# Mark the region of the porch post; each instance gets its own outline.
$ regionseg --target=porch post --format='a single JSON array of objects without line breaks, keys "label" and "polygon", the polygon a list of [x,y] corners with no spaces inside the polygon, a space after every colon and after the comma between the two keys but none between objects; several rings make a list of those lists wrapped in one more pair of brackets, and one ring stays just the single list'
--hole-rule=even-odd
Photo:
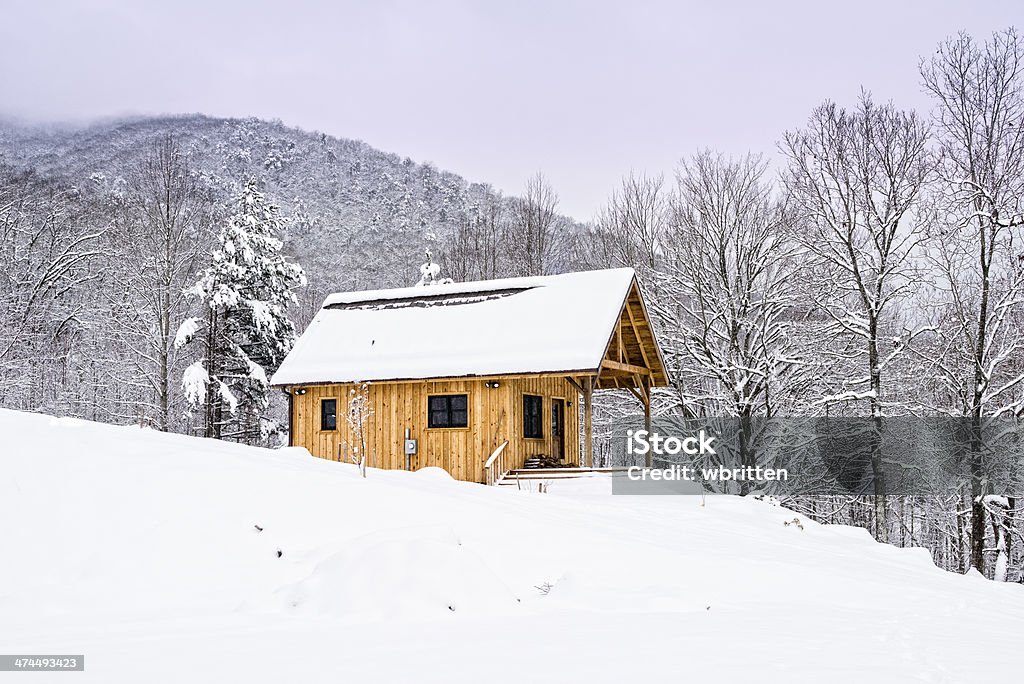
[{"label": "porch post", "polygon": [[[641,389],[643,398],[644,418],[644,428],[650,435],[651,427],[651,386],[641,379],[642,385]],[[651,451],[649,448],[645,456],[645,465],[648,469],[652,467],[652,456]]]},{"label": "porch post", "polygon": [[593,376],[588,375],[584,379],[584,390],[583,394],[584,406],[584,462],[586,468],[593,468],[592,420],[592,405],[593,383]]}]

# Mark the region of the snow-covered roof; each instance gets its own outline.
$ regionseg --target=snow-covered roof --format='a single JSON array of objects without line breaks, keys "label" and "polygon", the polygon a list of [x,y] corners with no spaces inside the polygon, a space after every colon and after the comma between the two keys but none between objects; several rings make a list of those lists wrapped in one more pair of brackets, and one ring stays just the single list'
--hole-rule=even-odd
[{"label": "snow-covered roof", "polygon": [[507,375],[536,373],[597,372],[634,282],[634,270],[625,268],[536,277],[518,278],[331,294],[271,380],[274,385]]}]

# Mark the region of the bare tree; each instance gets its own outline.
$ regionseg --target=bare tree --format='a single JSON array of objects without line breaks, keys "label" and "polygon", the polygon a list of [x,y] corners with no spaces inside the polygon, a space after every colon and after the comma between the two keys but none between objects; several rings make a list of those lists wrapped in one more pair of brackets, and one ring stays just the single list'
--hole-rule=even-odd
[{"label": "bare tree", "polygon": [[959,404],[950,408],[971,419],[971,491],[970,562],[978,570],[985,573],[986,506],[991,486],[982,467],[982,427],[986,417],[1023,412],[1024,396],[1019,392],[1024,376],[1012,363],[1024,348],[1024,335],[1017,323],[1024,300],[1024,270],[1022,266],[1022,233],[1024,205],[1024,44],[1013,29],[995,34],[982,45],[964,33],[944,41],[930,59],[921,62],[922,82],[936,103],[936,121],[942,156],[939,206],[941,213],[934,259],[948,297],[944,330],[948,351],[940,367]]},{"label": "bare tree", "polygon": [[595,232],[596,245],[588,245],[589,253],[600,263],[596,267],[603,268],[614,265],[631,267],[643,273],[650,273],[656,268],[663,249],[663,243],[669,217],[669,199],[662,176],[650,176],[631,173],[622,179],[621,187],[613,193],[607,205],[598,216]]},{"label": "bare tree", "polygon": [[438,256],[443,272],[457,282],[481,279],[492,279],[502,275],[507,260],[502,239],[505,229],[506,214],[503,197],[488,187],[482,187],[478,194],[473,192],[476,188],[471,188],[472,202],[458,221],[453,232],[443,240]]},{"label": "bare tree", "polygon": [[213,205],[185,152],[170,133],[153,143],[149,153],[129,174],[112,233],[112,247],[118,251],[119,267],[114,277],[121,283],[111,291],[111,306],[118,314],[116,321],[121,340],[133,353],[133,363],[142,383],[149,389],[153,398],[149,406],[156,427],[165,431],[172,427],[171,410],[178,368],[173,336],[192,308],[184,293],[194,278],[210,242]]},{"label": "bare tree", "polygon": [[[5,404],[32,409],[49,405],[41,395],[47,374],[61,372],[60,385],[71,384],[66,375],[74,331],[84,326],[83,312],[87,309],[86,284],[99,279],[92,263],[102,255],[102,229],[77,190],[37,176],[0,167],[0,379],[5,389]],[[58,388],[53,386],[52,397],[58,397]]]},{"label": "bare tree", "polygon": [[877,427],[869,445],[873,467],[876,538],[883,542],[889,538],[885,512],[886,492],[881,457],[881,420],[885,410],[883,376],[886,366],[920,330],[900,332],[888,353],[883,352],[882,330],[899,299],[908,295],[921,278],[912,258],[924,233],[913,224],[912,215],[932,166],[927,147],[929,128],[915,113],[897,110],[891,105],[876,106],[868,93],[862,93],[856,108],[850,112],[829,101],[814,110],[805,129],[787,133],[781,146],[789,161],[788,188],[802,224],[797,237],[819,265],[818,273],[825,275],[818,296],[818,305],[830,318],[836,331],[860,342],[861,374],[845,379],[842,392],[827,401],[865,400]]},{"label": "bare tree", "polygon": [[[661,300],[660,281],[654,277],[654,269],[660,265],[669,218],[670,191],[666,188],[663,177],[631,173],[623,177],[619,187],[615,189],[594,224],[586,226],[582,234],[574,237],[568,245],[575,268],[602,269],[617,267],[631,267],[637,271],[649,302]],[[636,397],[625,391],[611,391],[598,394],[595,406],[597,449],[605,451],[605,456],[598,456],[599,462],[605,462],[615,421],[634,414],[636,410]],[[654,390],[652,400],[658,411],[670,411],[680,406],[679,392]],[[664,335],[679,329],[671,327],[678,323],[656,317],[655,324],[659,326],[659,339],[663,321],[669,326]]]},{"label": "bare tree", "polygon": [[513,275],[543,275],[551,272],[556,256],[564,238],[562,221],[557,212],[558,195],[540,172],[527,181],[524,196],[513,198],[510,203],[509,219],[505,239],[506,250],[510,259]]},{"label": "bare tree", "polygon": [[367,383],[362,383],[350,389],[347,405],[346,419],[348,430],[348,435],[354,440],[354,444],[350,444],[353,462],[359,465],[361,473],[365,478],[368,456],[366,449],[366,430],[367,422],[372,418],[374,411],[369,395],[369,387]]},{"label": "bare tree", "polygon": [[771,188],[764,180],[766,165],[762,157],[749,155],[733,161],[706,150],[679,165],[678,187],[665,240],[664,268],[657,276],[663,296],[652,306],[663,321],[664,339],[686,402],[705,415],[726,415],[747,419],[755,415],[771,415],[776,412],[775,394],[802,364],[800,353],[789,332],[786,313],[791,305],[787,280],[794,267],[793,252],[781,227],[785,215],[771,198]]},{"label": "bare tree", "polygon": [[4,322],[0,336],[0,361],[9,358],[37,326],[36,321],[52,313],[61,295],[81,285],[93,276],[83,267],[99,253],[97,241],[103,230],[94,230],[77,215],[73,207],[75,191],[60,187],[55,183],[34,178],[29,174],[17,174],[4,171],[4,176],[0,181],[0,253],[3,277],[0,304]]}]

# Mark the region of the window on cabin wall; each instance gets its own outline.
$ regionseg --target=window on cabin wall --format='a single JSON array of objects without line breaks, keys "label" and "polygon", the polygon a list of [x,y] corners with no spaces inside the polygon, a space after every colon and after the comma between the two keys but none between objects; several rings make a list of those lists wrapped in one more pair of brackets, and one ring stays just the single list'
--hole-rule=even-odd
[{"label": "window on cabin wall", "polygon": [[452,395],[434,395],[428,396],[428,428],[468,428],[468,394],[454,394]]},{"label": "window on cabin wall", "polygon": [[337,399],[321,399],[321,431],[332,431],[337,429]]},{"label": "window on cabin wall", "polygon": [[543,438],[543,400],[541,396],[523,394],[523,412],[524,422],[523,429],[525,438]]}]

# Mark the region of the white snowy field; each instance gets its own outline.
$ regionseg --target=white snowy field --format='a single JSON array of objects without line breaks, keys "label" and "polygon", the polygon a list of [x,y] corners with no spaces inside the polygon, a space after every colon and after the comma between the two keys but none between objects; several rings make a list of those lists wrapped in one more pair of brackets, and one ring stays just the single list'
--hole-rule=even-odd
[{"label": "white snowy field", "polygon": [[612,497],[601,479],[552,484],[547,495],[454,482],[442,472],[371,472],[362,480],[354,467],[314,459],[302,450],[265,450],[143,430],[0,410],[0,654],[85,654],[85,673],[0,674],[1,681],[118,682],[830,682],[950,682],[1015,681],[1023,671],[1019,645],[1024,642],[1024,588],[946,573],[933,567],[926,552],[877,545],[861,530],[792,522],[796,514],[761,502],[733,497]]}]

